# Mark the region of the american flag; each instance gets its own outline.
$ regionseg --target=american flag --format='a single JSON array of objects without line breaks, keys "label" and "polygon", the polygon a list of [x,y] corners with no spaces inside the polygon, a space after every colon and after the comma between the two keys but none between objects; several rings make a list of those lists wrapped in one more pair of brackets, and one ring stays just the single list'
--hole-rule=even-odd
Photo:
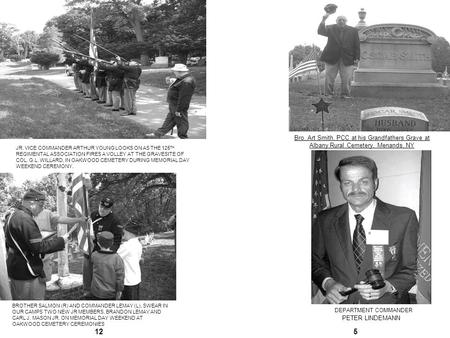
[{"label": "american flag", "polygon": [[[328,182],[327,159],[327,151],[316,151],[314,154],[314,159],[312,178],[313,179],[312,186],[312,209],[311,213],[313,227],[319,212],[330,207],[330,204],[328,192]],[[316,285],[311,281],[312,286],[311,293],[311,300],[313,304],[320,304],[324,302],[325,298],[321,293]]]},{"label": "american flag", "polygon": [[328,192],[328,183],[327,160],[327,155],[326,151],[316,151],[314,155],[313,181],[312,188],[312,218],[313,224],[319,212],[330,207],[330,204]]},{"label": "american flag", "polygon": [[[96,59],[98,58],[98,54],[96,41],[94,31],[94,24],[93,13],[93,9],[91,9],[91,15],[90,34],[90,41],[89,52],[89,56]],[[95,62],[95,66],[97,69],[97,62]]]},{"label": "american flag", "polygon": [[420,191],[419,222],[420,225],[419,230],[417,268],[417,287],[416,300],[418,304],[431,304],[431,286],[432,280],[431,261],[432,257],[431,236],[431,155],[431,151],[422,151],[420,181]]},{"label": "american flag", "polygon": [[289,79],[296,77],[300,75],[309,71],[315,70],[315,71],[319,72],[317,61],[316,59],[319,53],[320,49],[317,47],[313,45],[312,49],[308,55],[292,70],[290,71],[289,75]]},{"label": "american flag", "polygon": [[[88,198],[86,185],[90,179],[88,175],[80,173],[77,173],[72,175],[72,204],[74,208],[78,210],[78,212],[85,216],[89,216]],[[78,243],[80,251],[84,253],[89,255],[93,248],[93,244],[91,236],[92,230],[92,224],[90,218],[85,224],[81,226],[78,235]]]}]

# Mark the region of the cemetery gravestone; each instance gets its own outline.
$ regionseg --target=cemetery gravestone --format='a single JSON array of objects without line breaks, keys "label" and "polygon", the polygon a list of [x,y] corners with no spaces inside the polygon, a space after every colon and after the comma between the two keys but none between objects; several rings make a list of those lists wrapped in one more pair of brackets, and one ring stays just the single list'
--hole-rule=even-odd
[{"label": "cemetery gravestone", "polygon": [[152,65],[151,67],[154,68],[167,68],[169,65],[169,58],[166,56],[157,56],[159,57],[155,57],[155,61]]},{"label": "cemetery gravestone", "polygon": [[426,116],[421,112],[407,108],[395,107],[380,107],[364,110],[361,113],[361,130],[364,131],[429,131],[429,122]]},{"label": "cemetery gravestone", "polygon": [[436,97],[448,93],[448,89],[437,81],[436,73],[431,69],[431,42],[435,37],[434,33],[427,29],[419,26],[399,24],[382,24],[364,27],[359,32],[361,47],[361,55],[358,69],[354,72],[354,81],[352,81],[352,95],[357,96],[378,97],[423,98]]}]

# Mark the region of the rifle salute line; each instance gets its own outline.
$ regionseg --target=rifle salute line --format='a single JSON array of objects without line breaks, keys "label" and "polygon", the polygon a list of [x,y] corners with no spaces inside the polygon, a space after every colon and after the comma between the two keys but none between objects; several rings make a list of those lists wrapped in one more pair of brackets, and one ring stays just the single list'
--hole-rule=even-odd
[{"label": "rifle salute line", "polygon": [[[137,115],[136,100],[136,93],[139,88],[142,69],[137,61],[126,61],[126,59],[94,42],[89,42],[115,56],[109,61],[82,53],[74,48],[57,40],[52,39],[63,51],[71,56],[74,60],[71,66],[74,73],[74,79],[75,91],[82,93],[84,98],[92,100],[107,107],[111,107],[113,112],[124,110],[121,116]],[[188,114],[189,105],[195,90],[196,81],[185,64],[175,64],[172,70],[176,78],[167,77],[166,82],[170,85],[167,94],[167,101],[169,105],[169,111],[161,127],[157,129],[151,129],[150,133],[145,136],[148,138],[160,138],[171,131],[176,125],[178,137],[184,139],[188,138],[189,123]],[[75,34],[73,35],[87,42],[88,40]]]}]

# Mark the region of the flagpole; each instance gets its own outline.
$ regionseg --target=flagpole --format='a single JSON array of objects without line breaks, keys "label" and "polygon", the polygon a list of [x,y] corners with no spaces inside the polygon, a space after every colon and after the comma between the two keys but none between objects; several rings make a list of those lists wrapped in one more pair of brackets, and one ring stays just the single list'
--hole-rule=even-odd
[{"label": "flagpole", "polygon": [[317,69],[316,67],[317,81],[319,91],[319,95],[322,96],[320,82],[320,78],[319,74],[320,75],[318,67]]},{"label": "flagpole", "polygon": [[84,179],[82,176],[83,183],[82,188],[83,186],[83,202],[84,204],[85,216],[89,218],[88,219],[87,223],[88,227],[87,236],[88,244],[89,260],[91,257],[92,250],[91,237],[91,228],[92,224],[90,218],[88,207],[87,199],[88,197],[86,188],[84,184]]},{"label": "flagpole", "polygon": [[[316,61],[316,67],[317,81],[319,92],[319,96],[322,96],[321,88],[320,83],[320,76],[319,69]],[[312,52],[314,56],[314,51],[316,46],[313,43]]]}]

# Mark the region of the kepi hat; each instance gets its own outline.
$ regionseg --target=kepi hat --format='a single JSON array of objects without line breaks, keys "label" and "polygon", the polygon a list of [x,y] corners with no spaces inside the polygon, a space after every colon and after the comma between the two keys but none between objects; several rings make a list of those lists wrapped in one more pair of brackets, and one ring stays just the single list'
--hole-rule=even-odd
[{"label": "kepi hat", "polygon": [[24,194],[23,199],[23,200],[30,201],[45,201],[46,199],[46,198],[44,194],[34,189],[30,189]]},{"label": "kepi hat", "polygon": [[111,198],[107,197],[106,197],[102,199],[100,203],[101,205],[102,206],[106,208],[111,208],[113,206],[114,202]]}]

